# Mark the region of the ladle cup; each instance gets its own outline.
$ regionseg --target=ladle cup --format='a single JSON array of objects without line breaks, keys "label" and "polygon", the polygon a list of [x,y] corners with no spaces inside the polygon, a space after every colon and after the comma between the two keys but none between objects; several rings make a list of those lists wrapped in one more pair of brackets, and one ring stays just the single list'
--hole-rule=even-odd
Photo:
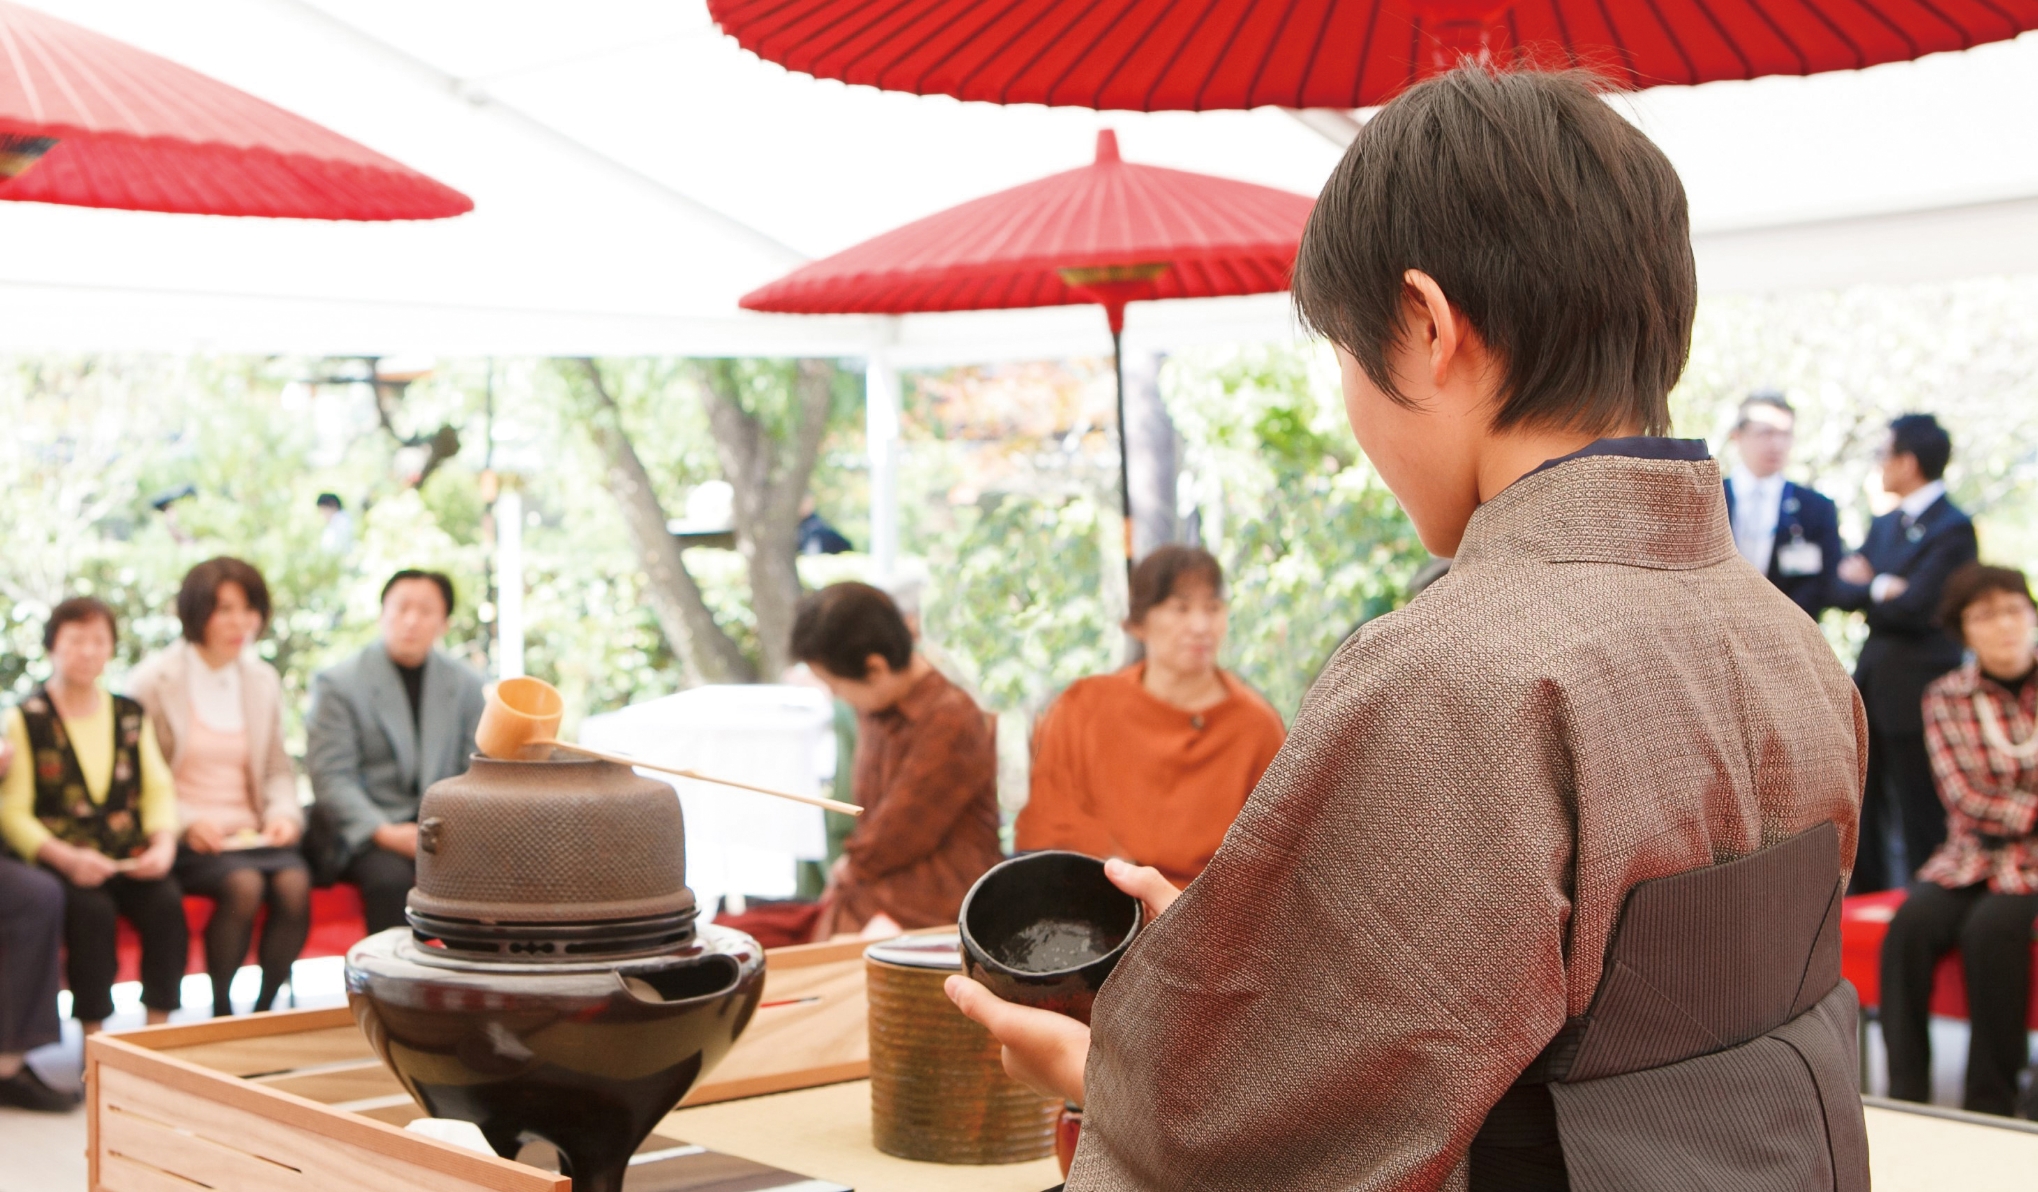
[{"label": "ladle cup", "polygon": [[556,688],[541,679],[523,676],[503,679],[485,692],[485,708],[476,729],[476,746],[482,755],[501,761],[541,761],[549,759],[554,748],[619,764],[746,790],[817,807],[839,814],[860,816],[863,809],[856,805],[767,788],[561,741],[555,738],[564,712],[564,699]]},{"label": "ladle cup", "polygon": [[550,758],[564,711],[564,698],[554,686],[540,679],[524,676],[503,679],[486,693],[485,708],[475,731],[478,751],[497,760],[541,761]]}]

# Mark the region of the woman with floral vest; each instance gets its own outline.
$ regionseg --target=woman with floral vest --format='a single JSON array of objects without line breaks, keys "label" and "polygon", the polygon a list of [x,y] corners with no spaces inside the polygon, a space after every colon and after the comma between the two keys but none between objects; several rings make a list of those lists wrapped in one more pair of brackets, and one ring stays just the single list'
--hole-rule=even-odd
[{"label": "woman with floral vest", "polygon": [[107,692],[99,681],[116,645],[117,631],[111,608],[91,597],[74,597],[53,608],[43,638],[53,673],[7,716],[5,732],[18,758],[0,787],[0,834],[18,855],[53,872],[64,885],[67,974],[76,1016],[90,1035],[112,1011],[111,987],[116,971],[116,922],[125,915],[142,940],[143,1001],[150,1024],[162,1023],[178,1005],[189,945],[180,889],[169,873],[177,851],[175,787],[140,704]]}]

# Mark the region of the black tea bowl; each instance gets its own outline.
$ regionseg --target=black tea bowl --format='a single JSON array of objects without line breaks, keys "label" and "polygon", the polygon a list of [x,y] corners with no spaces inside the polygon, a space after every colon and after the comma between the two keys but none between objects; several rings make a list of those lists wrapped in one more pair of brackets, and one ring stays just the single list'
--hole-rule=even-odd
[{"label": "black tea bowl", "polygon": [[990,869],[973,885],[962,903],[959,928],[966,973],[998,996],[1012,1002],[1059,1012],[1088,1023],[1095,995],[1142,925],[1142,905],[1110,882],[1099,859],[1069,851],[1041,851],[1014,857]]}]

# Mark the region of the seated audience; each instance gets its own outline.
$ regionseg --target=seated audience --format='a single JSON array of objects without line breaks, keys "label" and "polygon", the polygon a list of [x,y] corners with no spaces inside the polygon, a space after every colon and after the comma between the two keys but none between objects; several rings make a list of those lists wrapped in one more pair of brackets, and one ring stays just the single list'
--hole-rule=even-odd
[{"label": "seated audience", "polygon": [[230,986],[250,947],[258,909],[268,907],[258,954],[262,976],[254,1010],[269,1011],[309,933],[310,877],[304,858],[295,847],[303,826],[294,770],[283,743],[282,684],[277,671],[246,648],[267,626],[272,608],[264,579],[252,564],[224,556],[201,563],[186,574],[176,602],[183,636],[136,669],[129,688],[146,711],[175,783],[182,836],[174,872],[183,891],[214,901],[204,940],[215,1015],[231,1015]]},{"label": "seated audience", "polygon": [[1935,965],[1948,950],[1958,947],[1964,969],[1971,1030],[1963,1106],[1970,1111],[2009,1115],[2016,1104],[2018,1074],[2027,1062],[2026,1014],[2030,996],[2032,932],[2038,913],[2038,694],[2038,655],[2032,642],[2038,621],[2025,575],[2013,569],[1969,563],[1946,581],[1941,622],[1973,655],[1964,666],[1932,682],[1923,699],[1923,716],[1933,771],[1948,820],[1948,838],[1923,867],[1889,928],[1882,952],[1881,1019],[1888,1055],[1891,1097],[1920,1102],[1929,1100],[1931,1059],[1927,1018]]},{"label": "seated audience", "polygon": [[[63,886],[53,875],[25,865],[0,849],[0,1106],[46,1112],[68,1112],[77,1099],[49,1087],[25,1061],[26,1053],[60,1040],[57,1000],[60,984],[60,945],[64,904]],[[0,739],[0,779],[4,779],[14,757],[7,740]]]},{"label": "seated audience", "polygon": [[367,930],[374,932],[403,925],[407,894],[415,880],[416,816],[422,793],[434,783],[465,772],[475,748],[475,733],[484,704],[481,680],[471,670],[435,647],[448,628],[454,601],[453,583],[440,572],[398,571],[383,588],[379,640],[314,678],[306,760],[316,801],[330,811],[350,858],[341,876],[360,887]]},{"label": "seated audience", "polygon": [[854,800],[865,808],[832,871],[815,937],[896,926],[914,928],[955,923],[963,896],[981,874],[1000,861],[995,736],[982,710],[915,650],[909,629],[892,600],[876,587],[841,582],[808,597],[798,611],[792,633],[792,653],[860,717],[853,774]]},{"label": "seated audience", "polygon": [[1280,717],[1264,699],[1215,663],[1226,633],[1227,613],[1221,567],[1207,551],[1171,544],[1150,553],[1133,571],[1127,631],[1145,646],[1145,659],[1114,673],[1078,680],[1050,705],[1035,732],[1030,798],[1015,824],[1015,845],[1019,850],[1068,849],[1157,868],[1179,886],[1201,873],[1286,735]]},{"label": "seated audience", "polygon": [[142,998],[149,1024],[162,1023],[178,1007],[189,942],[180,889],[171,872],[177,849],[176,792],[147,717],[138,701],[108,693],[99,681],[117,643],[117,630],[111,608],[93,597],[63,600],[52,610],[43,635],[52,675],[6,716],[6,735],[17,759],[0,787],[0,833],[17,855],[54,873],[63,885],[66,965],[75,1016],[89,1035],[113,1012],[111,989],[117,969],[117,917],[126,916],[141,938]]}]

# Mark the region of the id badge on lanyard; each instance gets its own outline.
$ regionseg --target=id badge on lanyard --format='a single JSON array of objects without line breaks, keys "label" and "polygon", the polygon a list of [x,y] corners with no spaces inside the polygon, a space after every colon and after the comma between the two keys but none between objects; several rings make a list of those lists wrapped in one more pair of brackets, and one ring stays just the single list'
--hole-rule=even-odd
[{"label": "id badge on lanyard", "polygon": [[1823,552],[1819,544],[1803,540],[1801,529],[1794,527],[1791,541],[1778,545],[1776,553],[1777,572],[1784,577],[1800,577],[1820,574],[1823,569]]}]

